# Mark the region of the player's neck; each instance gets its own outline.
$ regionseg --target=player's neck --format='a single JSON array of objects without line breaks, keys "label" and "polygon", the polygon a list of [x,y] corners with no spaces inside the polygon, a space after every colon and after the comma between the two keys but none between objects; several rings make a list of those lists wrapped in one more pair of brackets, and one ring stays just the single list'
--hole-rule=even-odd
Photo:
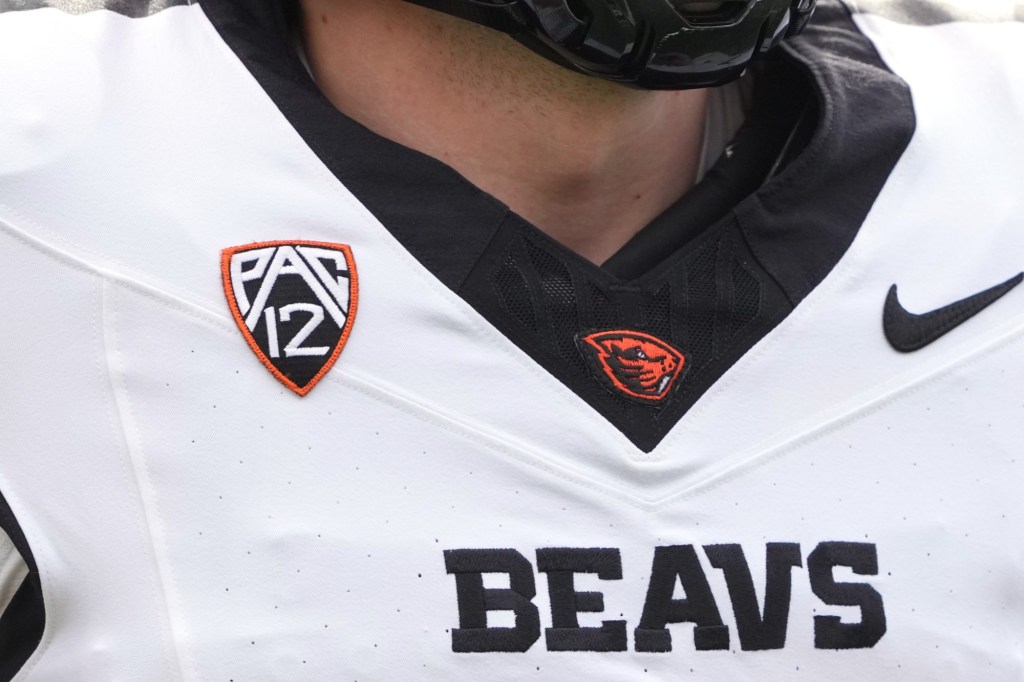
[{"label": "player's neck", "polygon": [[548,234],[591,261],[600,264],[693,185],[700,156],[706,100],[704,91],[645,93],[580,75],[549,63],[501,34],[397,0],[303,0],[305,48],[320,88],[339,109],[381,135],[442,160]]}]

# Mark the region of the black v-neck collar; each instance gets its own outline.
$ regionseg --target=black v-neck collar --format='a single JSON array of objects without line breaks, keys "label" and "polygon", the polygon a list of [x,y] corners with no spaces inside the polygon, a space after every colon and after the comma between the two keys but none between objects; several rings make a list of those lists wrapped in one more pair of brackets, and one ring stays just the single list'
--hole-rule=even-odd
[{"label": "black v-neck collar", "polygon": [[754,65],[755,95],[746,121],[724,152],[699,183],[656,218],[601,265],[602,270],[621,280],[628,281],[648,276],[667,260],[719,221],[778,172],[784,169],[794,153],[802,150],[813,133],[818,120],[818,103],[809,79],[797,66],[776,53]]},{"label": "black v-neck collar", "polygon": [[[224,39],[319,158],[417,260],[535,360],[622,431],[638,447],[649,452],[723,373],[777,324],[827,275],[845,252],[915,130],[909,90],[885,65],[841,4],[824,1],[804,36],[788,43],[762,64],[754,110],[728,152],[696,188],[656,219],[600,268],[558,244],[441,162],[379,136],[337,111],[314,85],[290,41],[290,5],[274,0],[201,0],[202,7]],[[656,340],[684,354],[686,370],[657,402],[628,395],[586,354],[585,336],[612,329]]]}]

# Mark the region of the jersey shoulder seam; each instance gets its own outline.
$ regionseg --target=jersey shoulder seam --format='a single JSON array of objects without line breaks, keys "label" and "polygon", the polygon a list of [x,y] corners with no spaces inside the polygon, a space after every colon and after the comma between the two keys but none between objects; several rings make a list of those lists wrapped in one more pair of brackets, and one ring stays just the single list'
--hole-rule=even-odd
[{"label": "jersey shoulder seam", "polygon": [[[42,229],[34,221],[7,205],[0,202],[0,231],[8,234],[15,240],[64,266],[92,275],[103,281],[130,289],[152,300],[208,322],[215,322],[220,326],[230,329],[234,327],[230,318],[196,301],[184,292],[175,292],[172,287],[163,288],[107,266],[92,262],[44,239],[12,222],[10,217],[14,216],[21,223]],[[70,247],[88,251],[85,247],[69,242]],[[95,254],[103,259],[102,254]]]}]

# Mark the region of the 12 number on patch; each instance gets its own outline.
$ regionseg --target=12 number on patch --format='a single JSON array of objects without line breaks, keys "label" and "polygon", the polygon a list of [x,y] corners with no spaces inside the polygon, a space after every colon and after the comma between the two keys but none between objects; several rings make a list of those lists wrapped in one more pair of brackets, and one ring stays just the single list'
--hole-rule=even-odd
[{"label": "12 number on patch", "polygon": [[301,396],[306,395],[335,363],[349,336],[355,317],[358,300],[357,274],[351,250],[347,245],[309,241],[273,241],[228,248],[222,251],[221,267],[224,290],[235,321],[252,350],[271,373],[290,389]]}]

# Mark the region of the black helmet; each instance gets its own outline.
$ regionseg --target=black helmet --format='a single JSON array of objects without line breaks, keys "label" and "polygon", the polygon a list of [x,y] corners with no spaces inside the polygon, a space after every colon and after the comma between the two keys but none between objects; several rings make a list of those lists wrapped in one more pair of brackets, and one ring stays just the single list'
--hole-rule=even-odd
[{"label": "black helmet", "polygon": [[409,0],[416,4],[442,11],[507,33],[543,56],[585,73],[647,89],[681,89],[717,85],[738,77],[754,56],[776,45],[782,38],[800,33],[814,10],[814,0]]}]

